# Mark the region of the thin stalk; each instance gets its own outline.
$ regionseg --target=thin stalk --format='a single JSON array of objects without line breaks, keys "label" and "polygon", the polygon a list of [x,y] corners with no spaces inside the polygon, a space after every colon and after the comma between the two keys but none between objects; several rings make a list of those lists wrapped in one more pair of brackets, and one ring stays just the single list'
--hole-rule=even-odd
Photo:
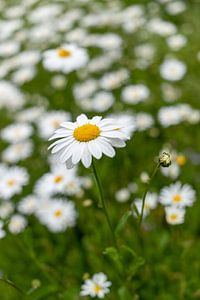
[{"label": "thin stalk", "polygon": [[115,237],[114,231],[111,223],[107,209],[106,202],[104,197],[103,190],[101,184],[95,164],[93,159],[92,163],[92,167],[94,175],[97,185],[100,199],[102,207],[103,210],[106,217],[107,222],[111,232],[112,236],[113,242],[116,248],[117,248],[117,243]]},{"label": "thin stalk", "polygon": [[158,170],[160,166],[160,161],[156,166],[149,180],[143,195],[142,202],[142,208],[139,220],[139,224],[138,227],[140,228],[142,221],[144,212],[145,202],[146,196],[149,190],[150,185]]},{"label": "thin stalk", "polygon": [[11,281],[7,279],[3,278],[0,278],[0,282],[1,281],[7,284],[13,288],[20,293],[25,295],[24,291]]}]

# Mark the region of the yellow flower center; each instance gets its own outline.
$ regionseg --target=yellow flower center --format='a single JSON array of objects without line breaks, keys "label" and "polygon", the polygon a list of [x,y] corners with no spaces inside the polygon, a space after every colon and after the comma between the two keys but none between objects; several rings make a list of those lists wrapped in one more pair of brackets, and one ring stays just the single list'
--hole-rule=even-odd
[{"label": "yellow flower center", "polygon": [[58,56],[62,58],[66,58],[72,56],[72,52],[63,48],[61,48],[57,50],[57,52]]},{"label": "yellow flower center", "polygon": [[63,180],[63,176],[59,175],[57,175],[56,177],[55,175],[54,181],[55,183],[59,183]]},{"label": "yellow flower center", "polygon": [[181,166],[185,165],[186,161],[186,157],[183,155],[181,154],[177,156],[176,159],[177,164]]},{"label": "yellow flower center", "polygon": [[177,203],[181,201],[182,199],[181,195],[177,194],[173,196],[173,202]]},{"label": "yellow flower center", "polygon": [[175,221],[177,219],[177,215],[175,214],[171,214],[169,218],[170,218],[171,221]]},{"label": "yellow flower center", "polygon": [[10,187],[14,186],[16,182],[14,179],[11,179],[7,181],[7,185]]},{"label": "yellow flower center", "polygon": [[58,210],[55,210],[54,215],[55,217],[59,217],[63,214],[62,213],[61,209],[56,209]]},{"label": "yellow flower center", "polygon": [[91,124],[86,124],[76,128],[74,131],[73,135],[76,140],[80,142],[87,142],[96,139],[100,134],[100,130],[98,126]]},{"label": "yellow flower center", "polygon": [[96,284],[94,288],[95,293],[99,293],[102,289],[102,287],[100,285]]}]

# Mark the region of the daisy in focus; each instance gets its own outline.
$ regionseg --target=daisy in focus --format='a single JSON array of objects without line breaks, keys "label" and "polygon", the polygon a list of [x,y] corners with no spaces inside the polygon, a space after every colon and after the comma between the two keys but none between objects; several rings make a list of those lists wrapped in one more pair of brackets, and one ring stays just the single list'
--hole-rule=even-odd
[{"label": "daisy in focus", "polygon": [[100,298],[104,298],[106,294],[107,294],[110,292],[109,287],[113,284],[109,281],[107,281],[107,276],[103,273],[97,273],[96,275],[95,273],[91,279],[86,279],[84,284],[83,284],[81,288],[82,288],[80,295],[83,296],[90,296],[93,298],[95,297]]},{"label": "daisy in focus", "polygon": [[64,73],[69,73],[75,70],[79,69],[83,67],[87,64],[88,60],[88,55],[85,49],[80,48],[73,44],[65,44],[60,47],[56,49],[51,50],[47,50],[44,54],[44,59],[43,64],[46,69],[52,71],[61,71]]},{"label": "daisy in focus", "polygon": [[56,130],[52,137],[48,140],[58,139],[54,143],[50,145],[51,152],[55,155],[55,159],[62,163],[66,163],[67,168],[72,168],[81,161],[86,168],[90,167],[92,161],[92,157],[99,159],[101,158],[103,153],[109,157],[114,157],[115,153],[114,147],[120,148],[126,146],[125,142],[129,137],[122,127],[118,122],[108,118],[104,119],[100,116],[96,116],[89,120],[86,115],[82,114],[76,118],[76,122],[65,122],[60,124],[60,128]]}]

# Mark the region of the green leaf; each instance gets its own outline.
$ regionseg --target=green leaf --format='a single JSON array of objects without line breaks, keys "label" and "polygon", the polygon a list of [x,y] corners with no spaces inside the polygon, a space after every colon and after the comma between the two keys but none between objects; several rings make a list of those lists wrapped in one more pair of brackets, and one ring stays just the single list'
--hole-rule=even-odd
[{"label": "green leaf", "polygon": [[132,300],[133,299],[129,293],[126,287],[122,286],[124,287],[122,287],[118,290],[119,300],[126,300],[124,299],[128,300]]},{"label": "green leaf", "polygon": [[142,265],[144,265],[145,261],[143,257],[137,255],[137,253],[131,248],[125,245],[122,245],[120,248],[120,252],[123,262],[124,265],[126,265],[126,272],[128,280],[132,280],[130,279],[135,275]]},{"label": "green leaf", "polygon": [[128,212],[125,212],[123,216],[121,218],[115,230],[115,234],[118,235],[121,230],[123,229],[132,213],[130,211],[126,211]]},{"label": "green leaf", "polygon": [[123,270],[123,266],[118,250],[114,247],[109,247],[105,249],[103,253],[105,255],[113,262],[115,266],[118,270],[118,271],[122,272]]}]

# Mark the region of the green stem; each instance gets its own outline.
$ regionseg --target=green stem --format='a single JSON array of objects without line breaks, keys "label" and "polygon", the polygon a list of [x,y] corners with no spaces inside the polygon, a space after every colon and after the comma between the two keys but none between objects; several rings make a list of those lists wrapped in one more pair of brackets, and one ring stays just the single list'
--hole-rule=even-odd
[{"label": "green stem", "polygon": [[93,159],[92,163],[92,167],[94,175],[97,185],[99,193],[101,203],[102,207],[102,208],[104,211],[104,213],[106,217],[107,222],[111,232],[113,240],[113,242],[116,248],[117,248],[117,243],[115,237],[115,236],[111,222],[109,217],[105,200],[102,187],[101,184],[96,168],[94,161]]},{"label": "green stem", "polygon": [[144,210],[146,196],[149,190],[150,185],[158,170],[160,166],[160,161],[156,166],[149,180],[144,193],[143,195],[142,202],[142,208],[139,220],[139,225],[138,225],[140,229],[140,227],[142,222]]},{"label": "green stem", "polygon": [[12,282],[9,280],[4,278],[0,278],[0,282],[1,281],[7,284],[13,288],[17,291],[22,294],[25,294],[21,289]]}]

